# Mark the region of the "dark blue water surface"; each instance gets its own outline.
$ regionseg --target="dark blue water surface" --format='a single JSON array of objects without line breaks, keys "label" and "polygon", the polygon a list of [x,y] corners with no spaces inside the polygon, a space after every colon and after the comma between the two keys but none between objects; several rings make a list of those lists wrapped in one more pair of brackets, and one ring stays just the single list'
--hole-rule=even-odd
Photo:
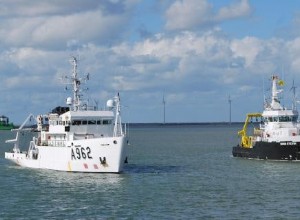
[{"label": "dark blue water surface", "polygon": [[73,173],[23,168],[14,165],[4,159],[4,152],[12,147],[3,141],[12,138],[13,134],[8,131],[0,132],[0,208],[0,219],[7,219],[299,219],[300,213],[300,195],[299,191],[300,173],[300,162],[279,162],[239,159],[231,157],[231,147],[237,144],[238,138],[236,134],[242,125],[226,125],[206,124],[208,125],[136,126],[131,126],[130,133],[129,163],[122,174],[97,174]]}]

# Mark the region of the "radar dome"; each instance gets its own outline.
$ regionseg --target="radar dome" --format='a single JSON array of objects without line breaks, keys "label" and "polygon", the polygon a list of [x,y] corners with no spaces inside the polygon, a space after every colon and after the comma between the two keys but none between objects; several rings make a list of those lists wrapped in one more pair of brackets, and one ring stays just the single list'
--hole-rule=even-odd
[{"label": "radar dome", "polygon": [[111,99],[107,101],[107,106],[108,108],[112,108],[116,105],[115,104],[114,100],[111,100]]},{"label": "radar dome", "polygon": [[72,98],[70,97],[68,97],[66,101],[67,106],[68,105],[72,105]]}]

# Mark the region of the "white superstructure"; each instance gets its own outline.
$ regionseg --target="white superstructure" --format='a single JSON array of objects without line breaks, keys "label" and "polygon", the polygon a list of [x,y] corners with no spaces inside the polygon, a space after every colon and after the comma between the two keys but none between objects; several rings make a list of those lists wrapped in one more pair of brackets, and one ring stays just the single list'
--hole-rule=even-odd
[{"label": "white superstructure", "polygon": [[[123,170],[123,166],[127,159],[126,151],[127,145],[126,131],[123,131],[121,119],[121,107],[119,94],[112,99],[107,101],[107,106],[108,110],[99,110],[89,107],[88,103],[83,100],[80,88],[80,85],[89,79],[88,75],[83,78],[79,78],[77,74],[77,61],[74,56],[72,60],[73,68],[71,78],[65,77],[72,86],[73,93],[73,97],[66,98],[68,107],[56,107],[50,114],[36,116],[30,115],[19,128],[14,130],[17,132],[16,139],[5,141],[8,143],[15,143],[12,152],[5,152],[5,158],[8,159],[21,166],[35,168],[58,170],[62,171],[85,172],[105,172],[118,173]],[[21,152],[20,139],[20,133],[31,118],[35,118],[37,123],[37,129],[38,135],[31,140],[29,144],[29,148],[27,152]]]},{"label": "white superstructure", "polygon": [[296,141],[300,141],[299,130],[297,121],[298,117],[298,112],[296,109],[296,105],[297,104],[293,103],[293,108],[291,109],[284,108],[281,104],[279,100],[278,94],[284,90],[277,88],[277,85],[282,86],[284,81],[279,80],[277,76],[272,76],[272,93],[271,102],[265,104],[265,108],[262,114],[263,122],[260,129],[263,131],[261,137],[263,141],[271,142],[292,141],[292,142]]}]

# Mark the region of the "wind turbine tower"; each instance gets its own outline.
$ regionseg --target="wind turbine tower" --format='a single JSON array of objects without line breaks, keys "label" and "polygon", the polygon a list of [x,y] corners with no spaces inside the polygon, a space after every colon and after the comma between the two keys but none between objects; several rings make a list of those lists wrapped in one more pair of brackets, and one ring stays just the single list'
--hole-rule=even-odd
[{"label": "wind turbine tower", "polygon": [[162,100],[163,106],[163,124],[165,124],[165,107],[166,103],[165,98],[163,93],[163,102]]},{"label": "wind turbine tower", "polygon": [[229,124],[231,124],[231,106],[232,100],[230,94],[228,98],[229,108]]},{"label": "wind turbine tower", "polygon": [[297,106],[296,105],[297,102],[296,97],[296,88],[297,88],[294,83],[294,79],[293,82],[292,86],[290,90],[291,91],[293,92],[293,104],[292,109],[295,110],[296,110]]}]

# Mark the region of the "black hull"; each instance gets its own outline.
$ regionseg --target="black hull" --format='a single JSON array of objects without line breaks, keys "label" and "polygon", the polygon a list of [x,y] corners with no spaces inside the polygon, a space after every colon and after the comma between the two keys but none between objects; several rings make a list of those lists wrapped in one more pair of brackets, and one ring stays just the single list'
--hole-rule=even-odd
[{"label": "black hull", "polygon": [[252,147],[254,148],[245,148],[238,145],[232,148],[232,154],[234,157],[238,157],[258,159],[282,160],[300,160],[300,142],[279,142],[281,143],[274,142],[268,143],[270,142],[256,142],[256,144]]}]

